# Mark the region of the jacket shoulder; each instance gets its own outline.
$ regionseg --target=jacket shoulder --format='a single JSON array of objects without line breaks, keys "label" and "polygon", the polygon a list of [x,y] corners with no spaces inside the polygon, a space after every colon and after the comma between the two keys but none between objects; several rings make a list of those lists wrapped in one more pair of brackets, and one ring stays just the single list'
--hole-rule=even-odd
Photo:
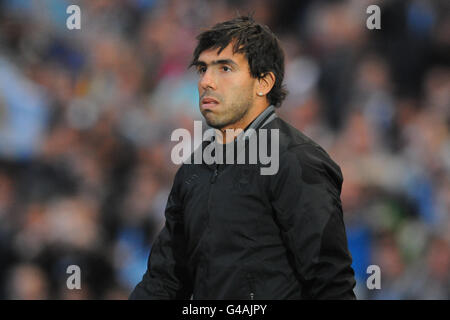
[{"label": "jacket shoulder", "polygon": [[272,121],[263,128],[266,129],[279,129],[280,151],[282,152],[286,151],[290,149],[299,145],[308,144],[317,147],[321,148],[316,142],[294,127],[282,119],[278,117]]},{"label": "jacket shoulder", "polygon": [[[309,137],[280,118],[276,118],[267,126],[264,128],[271,129],[279,129],[280,164],[282,166],[282,162],[286,162],[286,165],[300,165],[304,173],[320,173],[329,177],[340,191],[343,180],[341,169],[337,163],[332,159],[325,149]],[[295,164],[291,162],[295,160]]]}]

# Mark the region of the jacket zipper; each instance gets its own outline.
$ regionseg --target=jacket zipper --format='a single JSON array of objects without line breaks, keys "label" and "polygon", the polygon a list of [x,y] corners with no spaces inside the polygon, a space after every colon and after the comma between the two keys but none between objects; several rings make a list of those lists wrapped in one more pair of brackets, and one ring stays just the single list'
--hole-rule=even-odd
[{"label": "jacket zipper", "polygon": [[247,274],[247,278],[250,290],[250,300],[254,300],[255,291],[254,289],[253,276],[252,278],[251,274]]},{"label": "jacket zipper", "polygon": [[[211,226],[209,226],[210,212],[210,205],[211,199],[212,185],[208,193],[207,211],[206,222],[206,227],[208,231],[210,227]],[[215,169],[212,176],[211,175],[210,182],[212,184],[214,184],[217,178],[218,174],[218,166],[216,163]],[[205,273],[206,279],[209,278],[209,268],[207,265]],[[205,286],[206,290],[208,290],[208,287],[206,283]],[[209,242],[210,241],[206,242],[209,243]]]},{"label": "jacket zipper", "polygon": [[213,175],[211,176],[210,183],[213,184],[214,184],[217,179],[218,173],[218,165],[216,165]]}]

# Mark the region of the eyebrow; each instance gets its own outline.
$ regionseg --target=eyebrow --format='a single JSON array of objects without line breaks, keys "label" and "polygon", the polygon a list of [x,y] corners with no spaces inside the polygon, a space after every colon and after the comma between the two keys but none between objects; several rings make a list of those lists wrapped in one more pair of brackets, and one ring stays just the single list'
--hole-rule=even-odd
[{"label": "eyebrow", "polygon": [[[231,59],[222,59],[220,60],[214,60],[208,65],[217,65],[228,64],[236,68],[238,68],[238,64]],[[203,61],[199,60],[194,63],[195,66],[209,66]]]}]

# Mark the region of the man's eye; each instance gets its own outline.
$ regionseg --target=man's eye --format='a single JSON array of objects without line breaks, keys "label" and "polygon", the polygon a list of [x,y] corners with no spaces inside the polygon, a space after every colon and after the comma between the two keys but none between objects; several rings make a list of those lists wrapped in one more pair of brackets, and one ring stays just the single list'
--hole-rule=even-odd
[{"label": "man's eye", "polygon": [[230,70],[232,69],[227,66],[223,66],[222,69],[226,72],[232,71]]},{"label": "man's eye", "polygon": [[197,69],[197,73],[200,74],[204,74],[202,73],[206,72],[206,68],[204,67],[200,67],[198,68]]}]

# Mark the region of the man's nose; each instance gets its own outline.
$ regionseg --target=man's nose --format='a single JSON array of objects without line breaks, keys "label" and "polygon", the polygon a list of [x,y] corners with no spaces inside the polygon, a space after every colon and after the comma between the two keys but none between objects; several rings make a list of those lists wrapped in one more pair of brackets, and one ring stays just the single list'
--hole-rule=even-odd
[{"label": "man's nose", "polygon": [[212,89],[215,90],[216,88],[216,83],[215,83],[212,70],[208,69],[210,70],[206,70],[199,81],[199,83],[200,87],[204,90]]}]

